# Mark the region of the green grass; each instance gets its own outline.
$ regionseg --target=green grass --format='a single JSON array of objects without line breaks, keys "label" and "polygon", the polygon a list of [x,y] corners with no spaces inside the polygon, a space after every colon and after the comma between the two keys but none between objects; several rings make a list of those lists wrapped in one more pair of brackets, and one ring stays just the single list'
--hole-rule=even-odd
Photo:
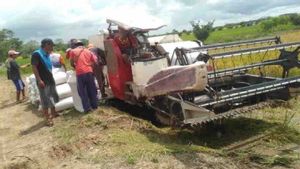
[{"label": "green grass", "polygon": [[193,33],[187,33],[189,34],[186,33],[182,33],[180,37],[181,37],[182,40],[187,41],[192,41],[197,40]]},{"label": "green grass", "polygon": [[[217,30],[210,33],[209,37],[203,42],[206,44],[218,43],[236,41],[249,39],[253,39],[266,36],[274,36],[278,34],[282,33],[282,31],[288,31],[298,29],[300,28],[290,24],[284,25],[280,25],[276,27],[269,31],[264,31],[261,26],[260,24],[248,27],[229,28],[225,28],[221,30]],[[183,33],[180,37],[184,40],[196,40],[195,36],[191,33],[189,34]]]},{"label": "green grass", "polygon": [[254,25],[256,26],[247,27],[243,27],[232,29],[225,29],[212,32],[209,36],[207,40],[205,40],[205,43],[208,44],[219,42],[228,42],[238,40],[242,40],[255,38],[263,36],[265,36],[259,25]]},{"label": "green grass", "polygon": [[[30,64],[30,62],[31,62],[29,57],[23,57],[21,56],[17,58],[16,61],[20,67],[20,71],[22,75],[27,75],[32,74],[32,68]],[[22,67],[22,66],[26,66],[27,67]]]},{"label": "green grass", "polygon": [[[86,144],[86,149],[77,149],[73,150],[80,158],[97,164],[117,160],[127,165],[135,165],[141,161],[146,161],[154,163],[161,163],[161,157],[172,156],[176,156],[182,154],[193,154],[204,153],[213,156],[220,156],[226,158],[232,158],[232,160],[245,161],[251,161],[268,167],[281,165],[286,167],[292,166],[294,162],[299,160],[295,153],[274,154],[270,155],[260,154],[255,148],[238,150],[233,153],[226,152],[226,148],[233,143],[245,140],[260,134],[267,134],[270,136],[260,141],[258,145],[258,149],[272,149],[277,150],[283,146],[291,143],[300,145],[300,127],[297,118],[300,118],[299,110],[300,106],[300,97],[277,107],[269,107],[253,112],[247,116],[241,118],[225,120],[222,125],[210,125],[198,131],[184,129],[158,128],[146,121],[134,118],[113,108],[103,106],[95,112],[86,115],[76,113],[72,111],[63,116],[61,123],[56,124],[53,130],[55,136],[61,144],[74,148],[78,143],[82,144]],[[94,151],[90,152],[86,152],[92,147]],[[95,136],[99,139],[89,139]]]}]

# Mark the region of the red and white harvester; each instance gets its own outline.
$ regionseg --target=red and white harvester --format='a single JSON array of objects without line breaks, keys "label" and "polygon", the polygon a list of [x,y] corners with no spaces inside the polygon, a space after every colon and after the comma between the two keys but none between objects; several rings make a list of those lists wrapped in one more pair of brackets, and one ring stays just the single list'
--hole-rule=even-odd
[{"label": "red and white harvester", "polygon": [[[146,105],[153,109],[160,121],[165,124],[172,125],[186,125],[195,126],[222,119],[235,116],[266,104],[267,99],[287,99],[290,95],[290,88],[298,88],[300,80],[299,72],[293,70],[293,76],[288,76],[291,69],[300,67],[298,57],[300,46],[300,42],[282,44],[279,37],[235,42],[224,44],[218,44],[205,46],[201,46],[188,48],[177,47],[173,52],[167,52],[162,44],[156,44],[151,46],[147,38],[148,32],[161,28],[145,29],[129,26],[114,20],[107,20],[109,33],[108,37],[104,41],[104,46],[106,54],[107,70],[106,74],[108,83],[106,90],[116,98],[125,102],[136,105]],[[130,62],[126,61],[123,57],[120,50],[113,37],[117,32],[117,27],[121,27],[135,36],[138,42],[138,47],[132,51],[129,57]],[[267,74],[268,66],[272,67],[276,66],[282,70],[282,77],[272,77]],[[190,54],[196,54],[197,57],[189,58]],[[266,57],[269,53],[274,58]],[[247,109],[241,109],[247,105]],[[285,50],[292,49],[292,51]]]}]

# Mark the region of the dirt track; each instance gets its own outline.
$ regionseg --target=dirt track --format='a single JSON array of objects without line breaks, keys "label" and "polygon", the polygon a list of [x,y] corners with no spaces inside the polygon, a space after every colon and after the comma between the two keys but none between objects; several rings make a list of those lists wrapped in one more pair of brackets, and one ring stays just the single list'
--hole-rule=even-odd
[{"label": "dirt track", "polygon": [[0,157],[3,162],[0,166],[3,167],[14,168],[12,167],[21,168],[27,168],[34,167],[38,168],[40,164],[37,163],[36,158],[41,160],[46,152],[40,150],[47,150],[53,144],[51,135],[47,134],[51,128],[44,127],[44,123],[43,119],[37,111],[31,107],[29,103],[25,102],[18,104],[15,103],[15,95],[13,85],[8,81],[1,77],[1,82],[0,89],[1,93],[0,98],[0,125],[1,146]]},{"label": "dirt track", "polygon": [[[184,138],[179,138],[164,130],[148,128],[143,132],[145,120],[136,120],[131,116],[108,107],[101,107],[98,111],[85,116],[62,116],[55,119],[55,127],[51,128],[45,126],[44,120],[40,113],[30,103],[24,102],[19,104],[15,104],[15,98],[14,87],[11,82],[0,76],[0,150],[0,168],[10,169],[63,168],[71,169],[76,168],[82,169],[111,168],[199,168],[266,168],[252,163],[245,164],[225,156],[221,156],[217,153],[206,153],[200,149],[207,147],[201,144],[195,146],[201,150],[197,150],[180,151],[185,148],[189,149],[189,143],[181,143],[180,139],[185,140],[184,133],[177,135]],[[62,143],[56,135],[60,127],[67,129],[61,131],[65,132],[75,128],[75,134],[79,138],[75,141],[67,143]],[[154,158],[148,159],[147,152],[153,149]],[[142,152],[142,156],[130,156],[125,155],[136,151],[138,154]],[[124,135],[125,139],[120,139],[120,135]],[[163,151],[169,151],[169,154]]]},{"label": "dirt track", "polygon": [[[0,157],[0,168],[15,169],[55,168],[80,168],[84,169],[95,168],[197,168],[200,166],[206,167],[211,166],[218,161],[219,165],[215,168],[223,168],[226,166],[230,166],[234,168],[240,168],[233,163],[218,157],[210,157],[210,155],[200,154],[181,154],[174,156],[163,156],[160,163],[147,162],[143,161],[139,162],[134,166],[125,164],[117,158],[115,159],[110,159],[110,163],[102,163],[96,164],[85,160],[81,160],[75,155],[70,155],[68,148],[59,144],[53,135],[52,128],[46,127],[41,113],[36,110],[36,108],[31,106],[30,103],[24,102],[19,104],[15,104],[15,97],[14,88],[11,82],[0,76],[1,83],[0,88],[1,93],[0,98]],[[64,123],[60,117],[55,120],[56,124]],[[202,163],[207,160],[207,164]]]}]

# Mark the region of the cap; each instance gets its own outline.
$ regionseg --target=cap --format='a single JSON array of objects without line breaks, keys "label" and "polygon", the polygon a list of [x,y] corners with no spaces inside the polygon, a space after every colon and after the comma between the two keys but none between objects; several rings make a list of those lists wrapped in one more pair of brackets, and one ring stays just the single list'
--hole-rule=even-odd
[{"label": "cap", "polygon": [[78,39],[71,39],[70,42],[70,46],[72,49],[78,46],[84,45],[82,41]]},{"label": "cap", "polygon": [[8,53],[8,55],[11,55],[9,56],[14,55],[19,55],[21,53],[14,50],[9,50]]},{"label": "cap", "polygon": [[77,45],[81,44],[79,45],[84,45],[82,41],[78,39],[76,39],[75,44]]},{"label": "cap", "polygon": [[46,45],[51,45],[55,46],[54,41],[53,43],[52,39],[46,38],[41,41],[41,46],[44,47]]}]

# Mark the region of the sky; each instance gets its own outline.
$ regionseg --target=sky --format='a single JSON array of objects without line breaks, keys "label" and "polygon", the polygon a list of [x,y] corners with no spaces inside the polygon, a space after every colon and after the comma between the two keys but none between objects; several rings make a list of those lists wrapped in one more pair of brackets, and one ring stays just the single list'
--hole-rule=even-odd
[{"label": "sky", "polygon": [[215,20],[215,26],[223,25],[227,23],[232,23],[256,19],[269,16],[275,16],[286,13],[300,12],[300,0],[205,0],[42,0],[12,0],[6,1],[2,0],[0,8],[0,29],[6,28],[15,31],[15,36],[25,41],[32,40],[40,40],[46,37],[54,39],[60,38],[66,41],[72,38],[85,38],[107,28],[106,19],[113,19],[128,23],[155,27],[159,25],[168,25],[156,33],[157,34],[170,31],[174,29],[178,30],[191,29],[190,21],[199,21],[203,23],[210,21]]}]

